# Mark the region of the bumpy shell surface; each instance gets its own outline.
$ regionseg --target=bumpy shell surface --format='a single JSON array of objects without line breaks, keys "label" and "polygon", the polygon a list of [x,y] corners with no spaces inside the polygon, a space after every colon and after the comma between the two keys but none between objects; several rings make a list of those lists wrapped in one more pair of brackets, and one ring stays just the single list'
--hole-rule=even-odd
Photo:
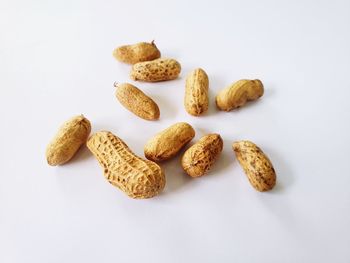
[{"label": "bumpy shell surface", "polygon": [[79,115],[72,118],[67,121],[62,125],[57,133],[53,139],[49,144],[46,149],[46,156],[48,164],[54,166],[63,164],[69,161],[75,154],[78,150],[86,141],[91,131],[91,125],[89,121],[83,115]]},{"label": "bumpy shell surface", "polygon": [[134,64],[140,62],[153,60],[159,58],[160,58],[161,54],[154,42],[153,40],[151,43],[143,42],[137,43],[137,44],[121,46],[113,50],[113,56],[118,60],[122,62],[130,64]]},{"label": "bumpy shell surface", "polygon": [[216,98],[216,104],[219,109],[225,111],[229,111],[237,108],[243,106],[246,102],[255,100],[262,96],[264,92],[264,88],[262,82],[259,80],[248,80],[244,79],[236,82],[219,92]]},{"label": "bumpy shell surface", "polygon": [[136,115],[146,120],[154,120],[159,119],[160,113],[158,105],[149,97],[139,89],[131,84],[127,83],[120,84],[115,84],[116,90],[116,96],[119,101],[123,106]]},{"label": "bumpy shell surface", "polygon": [[157,134],[147,142],[144,148],[144,151],[146,158],[155,161],[162,161],[167,160],[175,156],[181,149],[183,147],[195,136],[195,132],[191,125],[187,123],[181,122],[182,123],[177,123]]},{"label": "bumpy shell surface", "polygon": [[219,134],[210,134],[203,137],[195,144],[188,149],[184,154],[182,158],[182,166],[186,173],[192,177],[198,177],[204,175],[212,166],[219,156],[222,151],[223,147],[223,141]]},{"label": "bumpy shell surface", "polygon": [[181,71],[181,67],[180,63],[173,59],[160,58],[150,61],[142,62],[134,64],[131,71],[130,75],[131,79],[149,82],[156,82],[161,81],[172,80],[177,78]]},{"label": "bumpy shell surface", "polygon": [[111,184],[117,187],[124,192],[130,197],[140,199],[153,197],[162,191],[165,185],[165,176],[161,168],[155,163],[151,161],[143,159],[135,155],[121,139],[107,131],[102,131],[94,134],[88,140],[87,145],[90,150],[95,156],[104,170],[104,176]]},{"label": "bumpy shell surface", "polygon": [[268,157],[267,157],[259,147],[252,142],[248,141],[239,141],[233,143],[232,147],[237,159],[242,167],[247,176],[249,181],[254,188],[258,191],[266,191],[271,190],[275,186],[276,182],[276,174],[272,164]]},{"label": "bumpy shell surface", "polygon": [[209,98],[208,93],[209,81],[208,77],[206,73],[203,69],[199,68],[194,70],[188,75],[186,80],[185,95],[184,103],[186,111],[190,114],[196,116],[200,115],[208,110]]}]

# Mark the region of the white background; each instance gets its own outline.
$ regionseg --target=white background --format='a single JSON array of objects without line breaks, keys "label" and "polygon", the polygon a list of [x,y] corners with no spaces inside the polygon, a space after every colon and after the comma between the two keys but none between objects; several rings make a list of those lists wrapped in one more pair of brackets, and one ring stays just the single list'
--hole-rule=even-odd
[{"label": "white background", "polygon": [[[0,160],[0,263],[23,262],[235,262],[350,262],[350,174],[349,170],[350,140],[350,75],[350,1],[199,1],[194,2],[184,1],[30,1],[0,0],[0,90],[1,135]],[[48,167],[45,158],[45,148],[61,124],[70,117],[82,113],[92,122],[93,131],[109,130],[122,138],[134,152],[142,156],[144,143],[157,132],[178,121],[187,121],[196,129],[195,142],[205,133],[219,132],[225,141],[223,154],[207,176],[192,180],[182,171],[178,157],[162,165],[167,176],[167,186],[162,194],[150,200],[134,200],[107,183],[97,162],[86,148],[82,148],[69,164],[59,167]],[[111,54],[116,45],[155,40],[164,57],[174,57],[181,62],[183,70],[179,79],[169,82],[135,84],[157,101],[161,111],[161,120],[154,122],[145,121],[131,114],[118,103],[114,95],[113,81],[133,83],[128,77],[130,66],[115,61]],[[278,175],[278,184],[272,192],[257,193],[249,184],[231,149],[232,142],[241,139],[251,139],[264,150],[273,162]],[[215,94],[224,87],[241,78],[259,78],[264,82],[266,92],[261,99],[231,113],[217,111],[214,105]],[[197,67],[205,68],[210,78],[210,111],[205,117],[190,117],[183,108],[185,74]]]}]

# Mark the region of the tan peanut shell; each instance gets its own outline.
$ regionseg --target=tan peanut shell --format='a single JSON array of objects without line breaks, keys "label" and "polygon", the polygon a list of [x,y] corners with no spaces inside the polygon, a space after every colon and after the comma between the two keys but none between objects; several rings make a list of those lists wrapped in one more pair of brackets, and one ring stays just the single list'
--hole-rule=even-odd
[{"label": "tan peanut shell", "polygon": [[136,81],[138,80],[148,82],[154,82],[170,80],[176,79],[180,73],[181,69],[180,63],[173,59],[160,58],[150,61],[142,62],[134,64],[131,71],[130,75],[131,79]]},{"label": "tan peanut shell", "polygon": [[195,132],[191,125],[187,123],[181,122],[182,123],[177,123],[164,130],[157,134],[147,142],[144,148],[144,153],[147,159],[154,161],[162,161],[167,160],[171,158],[177,154],[180,150],[183,147],[195,136]]},{"label": "tan peanut shell", "polygon": [[140,62],[153,60],[159,58],[160,58],[161,54],[154,42],[153,40],[151,43],[143,42],[131,45],[124,45],[117,48],[113,50],[113,56],[118,60],[122,62],[130,64],[134,64]]},{"label": "tan peanut shell", "polygon": [[266,191],[270,190],[275,186],[276,182],[276,174],[272,164],[269,159],[258,146],[253,143],[249,141],[238,141],[233,143],[232,147],[237,159],[242,167],[247,176],[249,181],[254,188],[258,191]]},{"label": "tan peanut shell", "polygon": [[253,80],[248,80],[244,79],[236,82],[219,92],[216,98],[216,104],[219,109],[225,111],[229,111],[237,108],[243,106],[246,102],[250,101],[255,100],[262,96],[264,92],[264,88],[262,83],[259,79]]},{"label": "tan peanut shell", "polygon": [[121,84],[115,84],[116,90],[115,94],[120,103],[126,108],[133,113],[143,119],[148,120],[155,120],[159,119],[160,113],[158,105],[149,97],[139,89],[133,85],[128,83],[123,83]]},{"label": "tan peanut shell", "polygon": [[203,69],[199,68],[189,73],[186,79],[185,96],[184,103],[186,111],[190,114],[196,116],[200,115],[208,110],[209,98],[208,93],[209,81],[208,77],[206,73]]},{"label": "tan peanut shell", "polygon": [[97,159],[104,170],[104,176],[111,184],[117,187],[124,192],[130,197],[139,199],[150,198],[160,193],[163,189],[165,185],[165,176],[160,166],[153,162],[148,160],[145,160],[135,155],[122,140],[110,132],[106,131],[102,131],[94,134],[90,137],[87,143],[87,146]]},{"label": "tan peanut shell", "polygon": [[86,141],[91,131],[91,125],[89,121],[83,115],[79,115],[72,118],[67,121],[62,125],[57,133],[53,139],[49,144],[46,149],[46,156],[48,164],[52,166],[60,165],[65,163],[69,161],[75,154],[78,150]]},{"label": "tan peanut shell", "polygon": [[222,151],[223,147],[223,140],[219,134],[210,134],[203,137],[196,143],[188,149],[187,149],[182,158],[182,166],[186,173],[192,177],[199,177],[205,174],[212,166],[219,156]]}]

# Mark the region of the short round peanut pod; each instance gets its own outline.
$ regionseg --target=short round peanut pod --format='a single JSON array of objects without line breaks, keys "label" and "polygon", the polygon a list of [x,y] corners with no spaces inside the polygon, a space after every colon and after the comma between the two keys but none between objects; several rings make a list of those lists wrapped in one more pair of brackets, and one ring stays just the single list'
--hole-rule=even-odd
[{"label": "short round peanut pod", "polygon": [[246,102],[255,100],[261,97],[264,92],[264,88],[262,82],[259,80],[248,80],[244,79],[236,82],[219,92],[216,98],[216,104],[219,109],[225,111],[230,111],[234,109],[238,108],[246,104]]},{"label": "short round peanut pod", "polygon": [[91,131],[91,125],[89,121],[83,115],[79,115],[72,118],[65,122],[60,128],[56,135],[47,147],[46,152],[46,156],[48,164],[54,166],[63,164],[69,161],[75,154],[78,150],[86,141]]},{"label": "short round peanut pod", "polygon": [[180,63],[173,59],[160,58],[150,61],[142,62],[134,64],[131,71],[130,75],[131,79],[136,81],[138,80],[148,82],[156,82],[163,81],[172,80],[177,78],[181,71],[181,67]]},{"label": "short round peanut pod", "polygon": [[208,110],[209,100],[208,92],[209,82],[208,76],[204,70],[200,68],[198,68],[189,73],[186,79],[185,96],[184,103],[186,111],[190,114],[194,116],[198,116],[207,111]]},{"label": "short round peanut pod", "polygon": [[113,51],[113,56],[118,60],[122,62],[130,64],[134,64],[140,62],[148,61],[160,58],[161,54],[154,42],[153,40],[151,43],[144,42],[136,43],[138,44],[120,46]]},{"label": "short round peanut pod", "polygon": [[146,120],[156,120],[160,118],[160,113],[158,105],[148,96],[139,89],[133,85],[128,83],[124,83],[120,84],[115,84],[116,90],[116,96],[120,103],[127,109],[136,115]]},{"label": "short round peanut pod", "polygon": [[145,160],[135,155],[122,140],[110,132],[106,131],[102,131],[94,134],[90,137],[87,143],[87,146],[97,159],[104,170],[104,176],[111,184],[117,187],[130,197],[139,199],[150,198],[160,193],[165,188],[165,176],[160,166],[153,162],[148,160]]},{"label": "short round peanut pod", "polygon": [[203,137],[196,143],[188,149],[187,149],[182,158],[182,166],[186,173],[192,177],[199,177],[205,174],[212,166],[219,156],[222,151],[223,147],[223,140],[219,134],[210,134]]},{"label": "short round peanut pod", "polygon": [[237,159],[239,162],[248,178],[249,181],[254,188],[258,191],[266,191],[271,190],[275,186],[276,182],[276,174],[272,164],[268,157],[267,157],[259,147],[252,142],[248,141],[238,141],[233,143],[232,147]]},{"label": "short round peanut pod", "polygon": [[157,134],[147,142],[144,148],[144,152],[147,159],[154,161],[164,161],[169,159],[175,156],[181,149],[183,147],[195,136],[195,132],[191,125],[187,123],[181,122],[182,123],[177,123],[164,130]]}]

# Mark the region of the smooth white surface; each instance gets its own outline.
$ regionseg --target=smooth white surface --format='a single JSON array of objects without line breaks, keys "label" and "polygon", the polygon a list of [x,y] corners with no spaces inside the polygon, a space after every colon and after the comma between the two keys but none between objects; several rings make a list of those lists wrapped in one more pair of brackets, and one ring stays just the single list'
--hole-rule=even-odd
[{"label": "smooth white surface", "polygon": [[[246,262],[350,262],[350,174],[349,170],[350,128],[350,71],[350,1],[214,1],[210,3],[179,1],[2,1],[0,11],[0,106],[1,120],[0,177],[0,263],[21,262]],[[222,156],[207,176],[193,180],[182,172],[178,158],[164,164],[167,180],[166,190],[159,196],[149,200],[133,200],[107,183],[97,162],[85,147],[69,164],[59,167],[48,167],[44,156],[45,148],[61,123],[80,112],[92,121],[93,131],[110,130],[125,140],[137,154],[143,155],[143,144],[155,133],[178,121],[188,121],[197,130],[195,141],[208,132],[221,133],[225,144]],[[184,68],[178,80],[153,84],[135,83],[160,105],[161,121],[149,122],[138,118],[124,109],[115,99],[113,81],[127,82],[130,66],[119,63],[111,56],[112,49],[119,45],[156,39],[163,56],[177,58]],[[271,158],[278,174],[278,185],[270,193],[257,193],[249,184],[231,150],[232,141],[247,138],[257,143]],[[221,88],[241,78],[260,78],[265,85],[266,92],[262,99],[234,112],[218,112],[214,106],[214,96]],[[188,115],[183,108],[184,82],[186,74],[195,67],[203,67],[210,76],[210,113],[197,119]]]}]

